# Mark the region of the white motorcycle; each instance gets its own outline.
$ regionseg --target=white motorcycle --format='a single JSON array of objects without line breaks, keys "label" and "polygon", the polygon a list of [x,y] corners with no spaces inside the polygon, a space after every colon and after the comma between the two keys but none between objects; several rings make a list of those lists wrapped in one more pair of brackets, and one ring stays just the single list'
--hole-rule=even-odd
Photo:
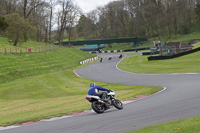
[{"label": "white motorcycle", "polygon": [[115,97],[115,92],[111,90],[111,92],[110,90],[107,94],[107,98],[106,102],[102,101],[100,97],[98,96],[90,95],[86,96],[86,99],[93,104],[91,105],[93,110],[97,113],[99,114],[104,112],[104,111],[109,109],[113,107],[114,104],[114,107],[120,110],[121,109],[123,109],[123,105],[121,101],[113,97]]}]

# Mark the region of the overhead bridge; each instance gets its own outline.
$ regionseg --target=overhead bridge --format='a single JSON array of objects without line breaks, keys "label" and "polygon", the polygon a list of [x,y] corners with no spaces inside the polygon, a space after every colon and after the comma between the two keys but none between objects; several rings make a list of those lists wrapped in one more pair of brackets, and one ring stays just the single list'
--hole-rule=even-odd
[{"label": "overhead bridge", "polygon": [[[88,44],[86,45],[96,44],[100,45],[101,44],[105,44],[120,43],[134,43],[132,44],[137,45],[143,43],[147,41],[147,38],[119,38],[115,39],[104,39],[92,40],[76,41],[69,41],[71,42],[67,41],[61,43],[63,44],[61,45],[66,46],[70,44],[75,46],[82,45]],[[58,43],[54,43],[57,45],[58,45]]]}]

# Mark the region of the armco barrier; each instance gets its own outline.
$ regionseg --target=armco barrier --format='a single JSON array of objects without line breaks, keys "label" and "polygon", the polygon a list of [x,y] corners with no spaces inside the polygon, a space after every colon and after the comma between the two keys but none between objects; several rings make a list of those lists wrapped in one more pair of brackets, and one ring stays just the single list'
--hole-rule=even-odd
[{"label": "armco barrier", "polygon": [[200,51],[200,47],[189,51],[188,51],[177,54],[176,54],[169,56],[152,56],[148,57],[148,61],[155,60],[159,60],[170,59],[175,58],[189,54],[199,51]]},{"label": "armco barrier", "polygon": [[131,49],[124,50],[124,52],[137,51],[142,50],[146,50],[150,49],[150,47],[147,47],[143,48]]},{"label": "armco barrier", "polygon": [[150,52],[142,52],[142,55],[150,55],[159,54],[159,51],[157,51],[152,53]]},{"label": "armco barrier", "polygon": [[147,47],[143,48],[132,49],[122,50],[113,50],[105,51],[97,52],[99,51],[89,52],[90,53],[94,54],[97,53],[112,53],[121,52],[125,52],[136,51],[136,52],[140,50],[146,50],[150,49],[150,47]]}]

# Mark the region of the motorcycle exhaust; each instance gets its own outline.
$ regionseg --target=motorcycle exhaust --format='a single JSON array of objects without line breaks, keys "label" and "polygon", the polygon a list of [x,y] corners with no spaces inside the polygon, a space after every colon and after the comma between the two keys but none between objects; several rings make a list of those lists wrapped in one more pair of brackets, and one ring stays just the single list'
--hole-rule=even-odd
[{"label": "motorcycle exhaust", "polygon": [[105,103],[104,101],[100,100],[98,100],[98,102]]}]

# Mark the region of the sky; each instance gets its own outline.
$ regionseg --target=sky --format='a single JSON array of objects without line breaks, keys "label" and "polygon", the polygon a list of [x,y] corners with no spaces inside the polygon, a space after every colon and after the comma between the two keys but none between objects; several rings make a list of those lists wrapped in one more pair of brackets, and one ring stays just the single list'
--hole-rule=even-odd
[{"label": "sky", "polygon": [[115,0],[74,0],[75,3],[82,9],[83,13],[87,13],[95,9],[100,6],[103,6],[107,4],[112,1],[117,1]]}]

